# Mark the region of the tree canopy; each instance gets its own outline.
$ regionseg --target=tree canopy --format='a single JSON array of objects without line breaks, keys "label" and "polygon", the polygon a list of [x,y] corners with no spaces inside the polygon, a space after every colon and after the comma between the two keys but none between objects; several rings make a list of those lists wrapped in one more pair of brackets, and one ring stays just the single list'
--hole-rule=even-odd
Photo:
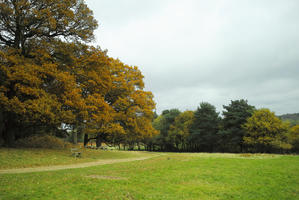
[{"label": "tree canopy", "polygon": [[97,145],[101,145],[102,140],[112,144],[116,137],[122,138],[121,142],[136,142],[156,134],[151,123],[154,115],[153,111],[155,107],[152,93],[144,90],[143,76],[138,67],[126,65],[119,60],[108,57],[107,52],[84,43],[93,40],[93,31],[98,27],[92,13],[83,0],[71,0],[67,1],[55,0],[9,0],[0,2],[0,76],[0,120],[1,124],[0,131],[0,138],[8,145],[12,145],[15,140],[29,135],[42,133],[68,136],[68,131],[74,132],[74,138],[85,135],[85,142],[94,137],[97,141]]},{"label": "tree canopy", "polygon": [[282,122],[279,118],[275,116],[275,114],[268,109],[260,109],[255,111],[251,117],[246,120],[248,121],[244,124],[244,128],[247,132],[247,134],[244,138],[245,143],[252,146],[256,150],[259,152],[270,152],[272,148],[276,146],[277,139],[280,142],[284,142],[281,140],[288,130],[288,124]]},{"label": "tree canopy", "polygon": [[48,41],[54,39],[72,41],[78,40],[89,41],[93,39],[93,32],[97,27],[97,22],[93,17],[93,13],[82,0],[70,0],[66,1],[56,0],[8,0],[6,1],[1,1],[0,6],[0,44],[6,46],[12,47],[16,49],[21,49],[23,54],[29,54],[31,49],[44,41]]},{"label": "tree canopy", "polygon": [[177,109],[164,110],[153,122],[153,127],[159,131],[158,135],[151,138],[146,142],[151,146],[150,150],[171,151],[213,152],[276,152],[281,153],[294,152],[298,152],[298,126],[292,126],[288,123],[283,122],[272,112],[268,109],[262,109],[256,110],[255,107],[248,104],[247,100],[242,99],[238,100],[232,100],[230,104],[224,105],[221,117],[214,106],[206,102],[201,103],[197,110],[193,111],[187,111],[181,112]]},{"label": "tree canopy", "polygon": [[214,149],[216,145],[216,139],[219,128],[219,124],[220,120],[219,113],[216,112],[216,108],[212,105],[211,104],[206,102],[202,102],[195,112],[193,122],[191,126],[191,133],[193,140],[193,142],[196,141],[196,149],[201,150],[203,150],[212,152]]},{"label": "tree canopy", "polygon": [[244,123],[246,123],[247,118],[251,116],[255,109],[254,106],[249,105],[247,101],[243,99],[239,100],[232,101],[229,105],[223,105],[224,110],[223,112],[222,129],[220,132],[222,139],[221,143],[224,148],[224,150],[234,152],[242,152],[243,150],[243,137],[245,136],[246,132],[242,127]]}]

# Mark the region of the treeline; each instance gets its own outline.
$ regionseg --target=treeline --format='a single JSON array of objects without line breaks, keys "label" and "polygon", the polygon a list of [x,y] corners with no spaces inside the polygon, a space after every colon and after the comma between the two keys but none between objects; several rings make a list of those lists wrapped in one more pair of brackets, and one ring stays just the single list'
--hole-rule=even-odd
[{"label": "treeline", "polygon": [[178,109],[164,110],[161,115],[154,120],[153,125],[156,129],[161,133],[148,141],[146,146],[148,150],[165,151],[203,152],[229,152],[278,153],[299,152],[299,125],[292,126],[287,122],[283,122],[272,112],[268,109],[257,109],[253,106],[249,105],[246,100],[236,100],[227,105],[223,106],[224,110],[221,117],[213,105],[205,102],[201,103],[197,110],[180,112]]},{"label": "treeline", "polygon": [[289,122],[292,126],[299,125],[299,113],[295,113],[291,114],[285,114],[278,117],[283,120],[284,121],[285,121]]},{"label": "treeline", "polygon": [[13,146],[17,140],[33,135],[44,134],[54,135],[60,137],[66,137],[72,134],[74,144],[78,138],[84,138],[84,145],[91,139],[96,139],[98,147],[104,141],[108,141],[114,144],[124,143],[131,144],[133,140],[151,137],[158,132],[152,128],[153,110],[155,106],[152,93],[144,90],[143,76],[137,67],[128,66],[118,60],[107,56],[107,52],[87,44],[94,38],[93,31],[98,27],[92,12],[82,0],[70,0],[66,1],[56,0],[49,1],[7,0],[0,3],[0,133],[0,145]]}]

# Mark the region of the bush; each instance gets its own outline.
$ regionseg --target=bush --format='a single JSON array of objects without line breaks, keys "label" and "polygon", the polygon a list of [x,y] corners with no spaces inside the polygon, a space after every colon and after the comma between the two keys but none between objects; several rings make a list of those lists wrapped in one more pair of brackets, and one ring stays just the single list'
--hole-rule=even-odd
[{"label": "bush", "polygon": [[60,149],[67,148],[71,147],[71,144],[60,139],[54,136],[48,135],[34,135],[32,136],[20,139],[16,142],[16,146],[20,147],[31,148],[41,148],[56,149]]}]

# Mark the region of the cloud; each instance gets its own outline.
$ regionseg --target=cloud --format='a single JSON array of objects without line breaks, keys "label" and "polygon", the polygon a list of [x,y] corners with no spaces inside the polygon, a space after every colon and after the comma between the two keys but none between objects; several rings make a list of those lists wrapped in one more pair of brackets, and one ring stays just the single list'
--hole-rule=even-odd
[{"label": "cloud", "polygon": [[119,58],[125,63],[138,66],[145,76],[146,89],[154,92],[158,112],[170,108],[189,109],[194,110],[203,101],[212,102],[220,112],[223,104],[227,105],[232,100],[243,98],[248,99],[250,104],[260,107],[267,107],[279,114],[299,112],[299,93],[298,89],[299,81],[298,77],[299,73],[299,11],[299,2],[295,0],[282,1],[276,0],[213,0],[209,1],[201,0],[156,0],[152,1],[142,0],[126,0],[96,1],[88,0],[87,2],[101,25],[97,33],[97,42],[103,49],[107,48],[110,56]]}]

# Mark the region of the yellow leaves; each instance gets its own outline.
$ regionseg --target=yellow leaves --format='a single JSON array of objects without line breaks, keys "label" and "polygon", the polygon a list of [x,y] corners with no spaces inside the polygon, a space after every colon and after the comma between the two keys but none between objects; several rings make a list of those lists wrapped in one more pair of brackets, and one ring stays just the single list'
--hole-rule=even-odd
[{"label": "yellow leaves", "polygon": [[114,104],[112,104],[117,113],[116,118],[117,120],[122,122],[126,132],[126,136],[132,139],[137,138],[149,137],[154,134],[158,132],[154,130],[151,123],[153,116],[153,109],[155,108],[155,104],[153,100],[153,96],[151,92],[146,92],[142,90],[144,86],[143,77],[141,73],[136,66],[132,67],[124,64],[116,59],[110,59],[111,66],[110,68],[112,84],[111,90],[109,92],[109,100]]},{"label": "yellow leaves", "polygon": [[21,115],[25,113],[26,111],[26,109],[24,105],[17,97],[13,97],[11,100],[10,98],[8,102],[7,100],[6,108],[7,110],[12,111]]},{"label": "yellow leaves", "polygon": [[288,141],[292,144],[294,148],[298,150],[299,148],[299,125],[294,125],[296,126],[291,127],[287,135]]},{"label": "yellow leaves", "polygon": [[[0,106],[4,106],[6,110],[22,116],[22,120],[31,123],[38,123],[47,125],[54,124],[58,125],[62,123],[67,124],[78,124],[83,127],[85,133],[95,133],[102,132],[116,135],[121,134],[131,138],[141,138],[150,137],[158,133],[152,126],[153,110],[155,106],[152,93],[143,91],[144,84],[142,75],[136,66],[132,67],[124,64],[118,60],[108,57],[105,51],[74,43],[53,42],[47,50],[47,42],[39,41],[41,42],[33,45],[39,45],[30,54],[34,58],[25,58],[15,51],[9,52],[4,52],[0,51],[0,73],[5,74],[5,82],[0,84]],[[58,25],[60,22],[50,16],[48,20],[52,28]]]},{"label": "yellow leaves", "polygon": [[37,88],[34,88],[19,84],[18,82],[16,85],[15,83],[15,89],[17,92],[17,94],[31,96],[37,98],[40,96],[41,90]]},{"label": "yellow leaves", "polygon": [[270,145],[287,132],[288,128],[288,125],[282,122],[279,118],[275,116],[275,114],[268,109],[260,109],[255,111],[251,117],[246,120],[248,121],[244,124],[243,128],[247,131],[248,135],[247,136],[243,138],[245,143],[247,144],[251,144]]},{"label": "yellow leaves", "polygon": [[55,30],[56,28],[57,23],[55,18],[54,17],[50,17],[49,20],[50,29]]},{"label": "yellow leaves", "polygon": [[81,90],[78,88],[71,88],[71,89],[64,91],[64,92],[61,96],[64,101],[64,104],[70,107],[76,108],[76,109],[80,110],[84,110],[86,106],[84,101],[81,96]]},{"label": "yellow leaves", "polygon": [[299,137],[299,125],[294,125],[296,126],[293,126],[290,130],[291,133],[298,136],[296,137]]},{"label": "yellow leaves", "polygon": [[[67,18],[74,18],[74,12],[71,10],[66,10],[64,9],[63,13],[66,17]],[[65,19],[64,24],[67,25],[68,23],[67,19],[66,21]],[[60,4],[60,6],[63,10],[63,5]]]},{"label": "yellow leaves", "polygon": [[4,86],[0,86],[0,94],[1,92],[4,93],[8,91],[8,89]]}]

